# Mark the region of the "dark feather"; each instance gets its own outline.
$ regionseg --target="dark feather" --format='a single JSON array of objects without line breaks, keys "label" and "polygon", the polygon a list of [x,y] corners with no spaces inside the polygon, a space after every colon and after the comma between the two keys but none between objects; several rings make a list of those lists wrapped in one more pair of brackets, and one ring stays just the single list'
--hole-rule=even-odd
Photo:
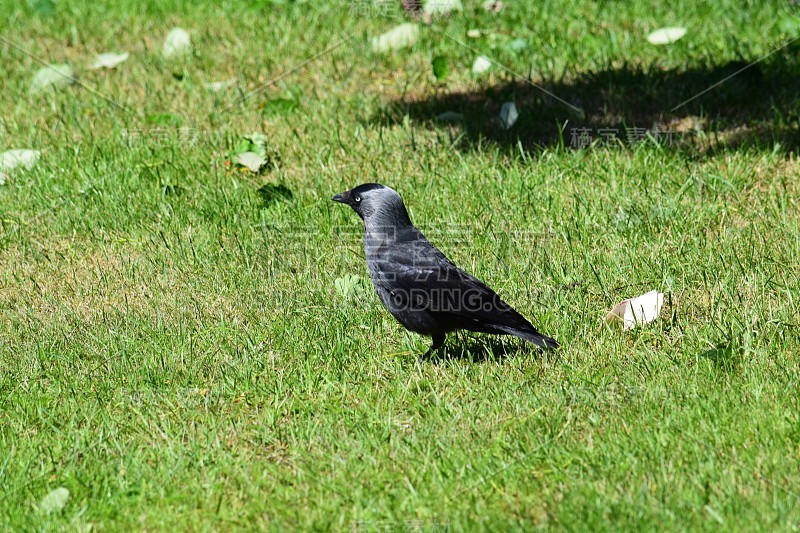
[{"label": "dark feather", "polygon": [[432,344],[428,354],[442,346],[447,332],[459,329],[465,329],[477,332],[514,335],[545,348],[555,348],[559,346],[555,340],[539,333],[531,323],[504,301],[486,284],[457,267],[413,226],[401,197],[393,190],[380,184],[368,183],[334,196],[332,200],[349,205],[364,221],[364,240],[367,263],[375,289],[382,302],[397,320],[409,330],[432,337]]},{"label": "dark feather", "polygon": [[540,334],[530,322],[503,300],[486,284],[456,266],[439,250],[428,241],[422,233],[412,225],[398,232],[394,242],[380,244],[374,266],[378,274],[373,280],[396,298],[398,308],[408,307],[413,309],[429,311],[446,330],[465,329],[478,332],[508,334],[518,336],[545,348],[555,348],[559,345],[555,340]]}]

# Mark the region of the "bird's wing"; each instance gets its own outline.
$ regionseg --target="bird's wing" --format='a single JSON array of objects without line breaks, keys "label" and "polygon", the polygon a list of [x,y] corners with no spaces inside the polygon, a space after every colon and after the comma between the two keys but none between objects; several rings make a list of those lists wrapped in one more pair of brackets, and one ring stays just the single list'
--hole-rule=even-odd
[{"label": "bird's wing", "polygon": [[527,320],[503,300],[486,284],[455,266],[451,261],[423,237],[409,241],[396,243],[383,249],[375,266],[379,275],[376,281],[392,294],[396,304],[405,305],[415,309],[425,309],[433,313],[450,315],[468,321],[475,321],[475,326],[484,325],[490,329],[494,326],[506,328],[537,331]]}]

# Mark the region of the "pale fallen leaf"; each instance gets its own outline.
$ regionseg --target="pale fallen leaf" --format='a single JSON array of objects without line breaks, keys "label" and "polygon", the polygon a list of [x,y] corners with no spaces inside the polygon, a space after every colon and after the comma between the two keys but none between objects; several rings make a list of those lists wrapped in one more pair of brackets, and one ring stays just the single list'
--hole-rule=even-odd
[{"label": "pale fallen leaf", "polygon": [[49,65],[41,69],[37,72],[32,80],[30,88],[30,93],[35,94],[49,87],[64,87],[74,82],[73,70],[69,65],[63,64],[58,65]]},{"label": "pale fallen leaf", "polygon": [[374,52],[383,52],[400,49],[412,46],[417,41],[419,34],[419,25],[412,23],[404,23],[371,40],[371,45]]},{"label": "pale fallen leaf", "polygon": [[476,58],[473,64],[472,68],[472,72],[477,74],[486,72],[491,68],[492,64],[490,60],[485,56],[481,55]]},{"label": "pale fallen leaf", "polygon": [[36,150],[20,149],[15,149],[0,153],[0,171],[5,172],[9,172],[19,167],[20,168],[29,169],[33,167],[40,158],[40,152]]},{"label": "pale fallen leaf", "polygon": [[459,122],[463,120],[463,114],[453,111],[445,111],[437,116],[436,119],[437,121],[445,123],[452,123]]},{"label": "pale fallen leaf", "polygon": [[504,5],[502,1],[498,0],[485,0],[482,5],[484,10],[490,12],[498,13],[503,9]]},{"label": "pale fallen leaf", "polygon": [[469,29],[466,34],[468,38],[477,38],[481,37],[482,33],[483,32],[479,29]]},{"label": "pale fallen leaf", "polygon": [[345,298],[351,294],[360,282],[361,278],[359,275],[348,274],[344,276],[335,279],[334,284],[338,293]]},{"label": "pale fallen leaf", "polygon": [[656,45],[664,45],[673,43],[682,38],[687,32],[686,28],[680,27],[667,27],[658,29],[648,34],[647,39],[649,43]]},{"label": "pale fallen leaf", "polygon": [[507,130],[511,128],[516,122],[519,116],[518,111],[514,102],[505,102],[501,107],[499,117],[502,127]]},{"label": "pale fallen leaf", "polygon": [[191,37],[187,31],[181,28],[176,27],[171,30],[165,39],[162,49],[162,55],[167,59],[188,53],[192,50]]},{"label": "pale fallen leaf", "polygon": [[263,166],[268,161],[265,157],[254,152],[248,152],[237,154],[236,163],[247,168],[251,171],[255,173],[259,172]]},{"label": "pale fallen leaf", "polygon": [[643,295],[620,302],[607,315],[605,319],[607,323],[621,322],[624,330],[632,329],[638,325],[643,325],[655,320],[659,315],[664,302],[664,294],[654,290]]},{"label": "pale fallen leaf", "polygon": [[129,58],[129,53],[125,52],[121,54],[109,53],[98,54],[89,69],[112,68],[125,61]]},{"label": "pale fallen leaf", "polygon": [[529,44],[527,40],[522,38],[518,38],[506,43],[505,47],[510,50],[517,53],[522,51],[529,47]]},{"label": "pale fallen leaf", "polygon": [[48,514],[60,511],[65,507],[70,495],[69,490],[63,487],[59,487],[48,493],[41,501],[39,505],[39,509],[40,511]]},{"label": "pale fallen leaf", "polygon": [[453,11],[459,11],[463,10],[463,6],[461,0],[425,0],[423,7],[423,13],[427,15],[442,15],[447,14]]},{"label": "pale fallen leaf", "polygon": [[233,78],[221,81],[209,82],[205,84],[205,88],[213,92],[218,92],[222,90],[226,89],[235,85],[237,81],[237,78]]}]

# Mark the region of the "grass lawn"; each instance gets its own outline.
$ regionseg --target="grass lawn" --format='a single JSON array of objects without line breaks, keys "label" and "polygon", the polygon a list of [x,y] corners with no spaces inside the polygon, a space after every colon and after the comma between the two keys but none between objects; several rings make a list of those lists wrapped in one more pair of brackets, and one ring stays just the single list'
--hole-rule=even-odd
[{"label": "grass lawn", "polygon": [[[416,45],[384,54],[373,51],[370,39],[409,19],[397,6],[357,2],[106,2],[96,6],[63,0],[1,1],[0,149],[40,149],[42,157],[32,169],[10,171],[0,186],[0,527],[4,530],[446,530],[589,529],[796,530],[800,525],[800,215],[797,150],[800,145],[800,17],[787,2],[507,1],[497,14],[467,0],[462,12],[420,23]],[[443,360],[417,365],[430,340],[408,333],[383,309],[366,276],[359,219],[350,209],[330,201],[330,195],[372,180],[388,184],[403,194],[413,221],[456,263],[486,281],[563,348],[545,355],[514,339],[451,334]],[[625,333],[602,321],[615,303],[656,288],[667,295],[660,319]],[[266,168],[256,174],[231,162],[253,132],[266,135]],[[69,64],[79,82],[31,93],[31,80],[45,64]],[[173,26],[191,33],[192,53],[164,60],[161,43]],[[652,46],[645,36],[664,26],[686,26],[686,36],[669,46]],[[115,69],[89,70],[96,53],[130,52]],[[506,131],[496,118],[505,101],[515,101],[520,120]],[[69,490],[67,504],[48,513],[42,499],[59,486]],[[479,54],[494,62],[484,74],[470,70]],[[336,279],[359,275],[350,291],[337,289]],[[456,123],[436,120],[448,110],[462,115]]]}]

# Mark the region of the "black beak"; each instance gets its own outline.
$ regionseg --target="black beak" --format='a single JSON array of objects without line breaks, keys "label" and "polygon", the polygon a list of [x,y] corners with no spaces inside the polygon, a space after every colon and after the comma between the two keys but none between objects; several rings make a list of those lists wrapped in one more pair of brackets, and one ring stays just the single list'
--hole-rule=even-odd
[{"label": "black beak", "polygon": [[350,191],[345,191],[345,192],[334,195],[331,199],[334,201],[347,204],[349,203],[350,195]]}]

